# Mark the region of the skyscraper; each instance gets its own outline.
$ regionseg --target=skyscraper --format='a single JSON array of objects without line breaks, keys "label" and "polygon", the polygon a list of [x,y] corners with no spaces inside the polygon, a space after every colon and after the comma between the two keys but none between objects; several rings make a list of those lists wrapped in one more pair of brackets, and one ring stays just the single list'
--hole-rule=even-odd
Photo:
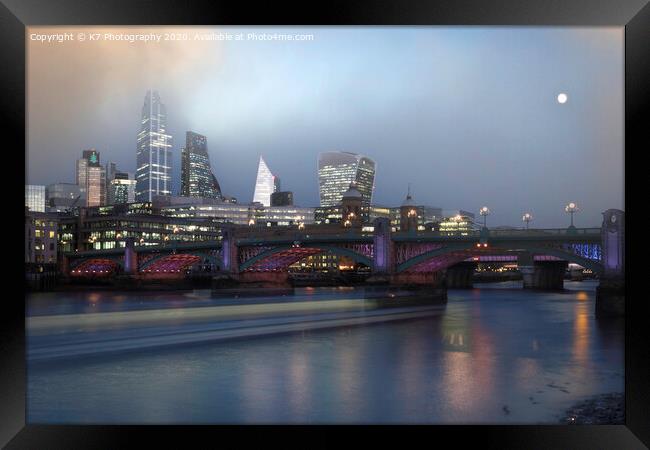
[{"label": "skyscraper", "polygon": [[54,183],[47,186],[45,191],[46,197],[46,211],[51,212],[63,212],[77,206],[84,206],[81,196],[80,188],[77,184],[69,183]]},{"label": "skyscraper", "polygon": [[31,211],[45,212],[45,186],[39,185],[25,185],[25,204],[29,209]]},{"label": "skyscraper", "polygon": [[260,157],[253,201],[261,203],[265,206],[271,206],[271,194],[280,190],[280,182],[279,178],[273,175],[262,156]]},{"label": "skyscraper", "polygon": [[115,172],[113,178],[108,185],[108,204],[112,205],[116,204],[131,203],[135,201],[135,189],[136,181],[131,178],[128,173],[120,172]]},{"label": "skyscraper", "polygon": [[151,202],[154,195],[171,195],[172,183],[171,177],[172,173],[172,136],[167,133],[167,117],[165,105],[161,104],[158,92],[149,90],[146,95],[142,111],[141,128],[137,140],[136,201]]},{"label": "skyscraper", "polygon": [[348,152],[324,152],[319,155],[318,162],[320,206],[324,207],[335,206],[340,204],[344,192],[348,190],[351,183],[355,183],[356,189],[362,194],[362,205],[370,205],[374,188],[375,168],[375,161],[365,156]]},{"label": "skyscraper", "polygon": [[218,182],[212,171],[207,150],[207,137],[191,131],[186,131],[186,143],[185,147],[181,149],[181,196],[212,198],[222,198],[221,190]]},{"label": "skyscraper", "polygon": [[105,169],[100,163],[100,154],[94,149],[89,149],[82,152],[82,158],[77,160],[76,169],[76,180],[84,206],[100,206],[105,204],[106,174]]}]

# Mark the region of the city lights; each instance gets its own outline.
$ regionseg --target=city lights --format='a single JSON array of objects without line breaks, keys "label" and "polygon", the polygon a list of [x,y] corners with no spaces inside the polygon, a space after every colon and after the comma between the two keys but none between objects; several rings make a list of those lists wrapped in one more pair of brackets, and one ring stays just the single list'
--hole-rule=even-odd
[{"label": "city lights", "polygon": [[530,228],[529,227],[529,223],[533,218],[532,214],[527,212],[522,216],[522,220],[526,223],[526,229]]},{"label": "city lights", "polygon": [[565,212],[569,213],[571,218],[570,228],[574,228],[574,222],[573,217],[575,213],[579,211],[579,209],[576,203],[574,202],[569,202],[565,207]]},{"label": "city lights", "polygon": [[479,213],[482,217],[483,215],[484,223],[484,228],[486,228],[486,221],[487,217],[490,213],[490,211],[488,207],[486,206],[482,206],[484,207],[480,208]]}]

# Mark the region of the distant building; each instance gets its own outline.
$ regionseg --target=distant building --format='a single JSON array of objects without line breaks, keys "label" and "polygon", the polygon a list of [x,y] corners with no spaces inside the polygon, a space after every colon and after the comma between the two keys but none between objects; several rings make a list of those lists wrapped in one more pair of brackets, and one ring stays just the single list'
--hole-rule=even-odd
[{"label": "distant building", "polygon": [[25,206],[29,208],[30,211],[45,212],[45,186],[39,185],[25,185]]},{"label": "distant building", "polygon": [[112,179],[109,184],[108,189],[108,204],[111,205],[135,202],[135,197],[136,181],[130,177],[128,173],[120,172],[115,172]]},{"label": "distant building", "polygon": [[26,211],[25,216],[25,263],[56,263],[57,259],[58,219],[56,214],[33,211]]},{"label": "distant building", "polygon": [[83,201],[83,206],[100,206],[106,203],[106,173],[105,169],[100,163],[100,153],[93,149],[82,151],[82,157],[76,162],[76,180],[80,190],[80,194]]},{"label": "distant building", "polygon": [[293,205],[293,192],[289,191],[283,191],[279,192],[275,192],[271,194],[271,206],[289,206]]},{"label": "distant building", "polygon": [[247,204],[228,203],[219,200],[194,197],[155,197],[153,204],[163,215],[186,218],[210,218],[222,223],[228,223],[240,225],[287,226],[301,224],[314,224],[314,208],[294,206],[265,206],[258,202]]},{"label": "distant building", "polygon": [[101,250],[125,247],[127,239],[134,238],[136,246],[164,245],[174,241],[181,242],[216,241],[220,239],[221,228],[218,221],[208,218],[193,218],[173,217],[162,215],[159,209],[147,202],[143,202],[86,208],[82,208],[78,216],[62,218],[59,230],[61,235],[63,251],[71,251],[71,247],[80,251],[89,250]]},{"label": "distant building", "polygon": [[445,210],[443,213],[443,219],[434,226],[434,231],[438,231],[444,235],[467,235],[476,228],[474,221],[475,217],[473,213],[462,210]]},{"label": "distant building", "polygon": [[362,196],[362,204],[367,206],[371,204],[375,177],[375,161],[365,156],[347,152],[326,152],[320,154],[318,160],[319,191],[321,207],[337,206],[341,202],[343,193],[348,190],[350,183],[355,183],[356,187]]},{"label": "distant building", "polygon": [[258,202],[266,206],[271,206],[271,195],[280,188],[280,179],[273,174],[261,155],[260,157],[254,193],[253,202]]},{"label": "distant building", "polygon": [[161,103],[158,92],[149,90],[146,95],[142,111],[140,132],[137,137],[136,202],[150,202],[154,195],[172,195],[172,136],[167,133],[167,114],[165,105]]},{"label": "distant building", "polygon": [[212,170],[207,149],[207,137],[191,131],[186,131],[186,143],[185,147],[181,149],[181,195],[191,197],[218,198],[222,198],[221,188]]},{"label": "distant building", "polygon": [[115,162],[107,162],[106,165],[106,177],[107,183],[114,179],[115,178],[115,174],[118,172],[117,165]]},{"label": "distant building", "polygon": [[69,183],[54,183],[47,186],[45,190],[46,200],[46,212],[64,212],[76,207],[84,206],[81,196],[80,188],[77,184]]},{"label": "distant building", "polygon": [[[326,224],[341,223],[343,216],[343,207],[340,205],[325,207],[319,207],[315,208],[315,224]],[[375,218],[390,218],[391,208],[378,205],[362,205],[360,207],[362,223],[371,224]]]},{"label": "distant building", "polygon": [[396,230],[400,230],[404,231],[410,229],[408,224],[404,223],[404,219],[411,223],[411,227],[415,227],[416,230],[421,231],[426,229],[428,224],[432,224],[440,222],[443,217],[443,212],[441,208],[424,205],[418,205],[415,201],[410,193],[408,193],[406,199],[400,207],[394,207],[390,209],[390,213],[391,227]]}]

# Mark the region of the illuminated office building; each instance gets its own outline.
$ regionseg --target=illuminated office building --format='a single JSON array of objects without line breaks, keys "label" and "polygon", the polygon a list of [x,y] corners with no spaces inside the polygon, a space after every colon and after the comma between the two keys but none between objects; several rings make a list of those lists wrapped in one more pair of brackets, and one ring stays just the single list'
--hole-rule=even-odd
[{"label": "illuminated office building", "polygon": [[342,199],[343,193],[347,191],[351,183],[355,183],[356,187],[362,196],[362,205],[371,205],[375,174],[375,161],[365,156],[347,152],[326,152],[320,154],[318,160],[320,207],[338,206]]},{"label": "illuminated office building", "polygon": [[112,179],[108,185],[108,204],[111,205],[135,202],[135,195],[136,181],[130,177],[128,173],[120,172],[115,172]]},{"label": "illuminated office building", "polygon": [[271,194],[280,190],[280,182],[279,178],[273,175],[262,156],[260,157],[254,193],[253,202],[258,202],[267,207],[271,205]]},{"label": "illuminated office building", "polygon": [[417,205],[412,196],[409,194],[401,207],[396,207],[390,208],[390,214],[391,226],[396,230],[404,230],[409,229],[408,225],[403,223],[405,217],[409,217],[404,215],[404,207],[408,205],[408,211],[413,210],[415,213],[412,219],[414,223],[413,224],[417,230],[421,231],[427,229],[427,223],[430,229],[434,223],[439,223],[443,218],[443,213],[441,208],[423,205]]},{"label": "illuminated office building", "polygon": [[94,149],[90,149],[82,151],[82,158],[77,160],[76,169],[76,180],[79,187],[82,200],[82,206],[100,206],[105,204],[106,200],[106,170],[100,163],[100,154]]},{"label": "illuminated office building", "polygon": [[181,195],[189,197],[222,198],[220,186],[212,171],[207,150],[207,137],[191,131],[186,131],[186,143],[185,147],[181,149]]},{"label": "illuminated office building", "polygon": [[58,218],[56,214],[47,213],[35,211],[26,211],[25,218],[25,263],[55,263],[57,259],[57,242]]},{"label": "illuminated office building", "polygon": [[265,206],[260,203],[243,204],[229,203],[213,199],[193,197],[184,197],[169,196],[154,198],[153,206],[159,209],[161,214],[181,218],[212,218],[221,223],[229,223],[239,225],[287,226],[301,224],[309,225],[314,223],[314,208],[295,206]]},{"label": "illuminated office building", "polygon": [[475,215],[471,212],[460,210],[444,210],[442,220],[438,223],[434,229],[444,235],[467,235],[476,228],[474,222]]},{"label": "illuminated office building", "polygon": [[25,185],[25,206],[29,208],[30,211],[37,212],[45,212],[45,186],[39,185]]},{"label": "illuminated office building", "polygon": [[171,195],[172,183],[172,136],[167,133],[167,115],[165,105],[161,103],[158,92],[149,90],[146,95],[142,111],[141,126],[137,139],[136,201],[143,202],[150,202],[154,195]]}]

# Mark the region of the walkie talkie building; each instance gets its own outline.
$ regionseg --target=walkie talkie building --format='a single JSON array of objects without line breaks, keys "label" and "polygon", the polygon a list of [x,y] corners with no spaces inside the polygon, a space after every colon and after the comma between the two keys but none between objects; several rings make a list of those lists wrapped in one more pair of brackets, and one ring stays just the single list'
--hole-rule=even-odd
[{"label": "walkie talkie building", "polygon": [[347,152],[326,152],[319,155],[318,163],[320,207],[336,206],[341,203],[343,193],[349,189],[351,183],[355,183],[355,187],[362,194],[362,204],[370,205],[374,188],[375,168],[375,161],[363,155]]}]

